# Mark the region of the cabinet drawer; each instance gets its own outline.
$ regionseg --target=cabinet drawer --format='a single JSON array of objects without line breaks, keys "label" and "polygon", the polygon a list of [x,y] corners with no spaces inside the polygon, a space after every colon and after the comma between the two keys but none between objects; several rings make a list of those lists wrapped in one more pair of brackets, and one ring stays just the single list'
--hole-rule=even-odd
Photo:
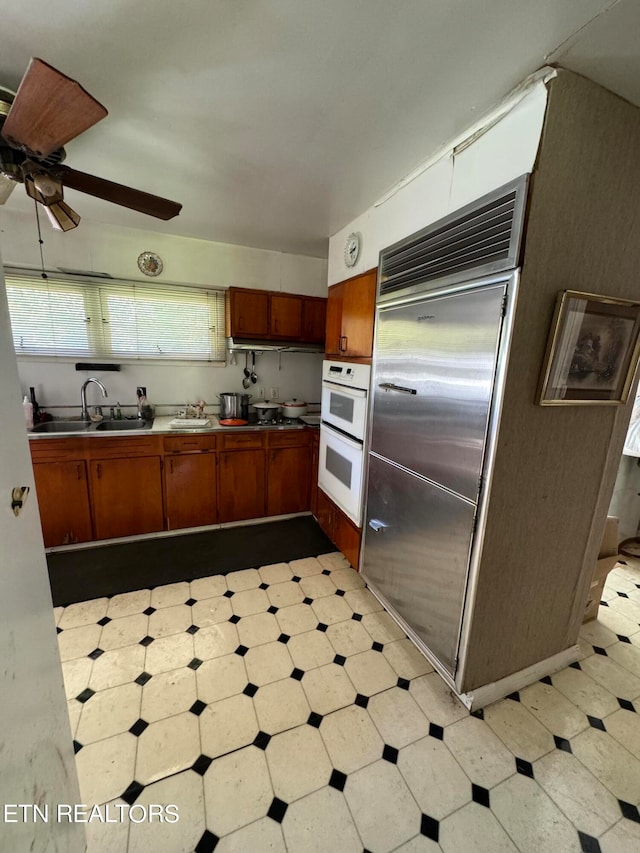
[{"label": "cabinet drawer", "polygon": [[36,439],[30,440],[29,444],[31,456],[34,463],[45,462],[62,462],[82,459],[84,455],[83,443],[81,439],[73,438],[63,439]]},{"label": "cabinet drawer", "polygon": [[246,432],[234,434],[224,433],[220,436],[220,446],[222,450],[245,449],[259,449],[265,447],[265,434],[256,432]]},{"label": "cabinet drawer", "polygon": [[189,435],[169,436],[164,438],[164,451],[173,453],[182,452],[190,452],[214,450],[216,446],[216,436],[208,434],[206,435]]},{"label": "cabinet drawer", "polygon": [[104,459],[111,458],[152,456],[161,454],[161,436],[135,436],[135,437],[101,438],[87,438],[85,445],[85,451],[90,459]]},{"label": "cabinet drawer", "polygon": [[274,431],[268,433],[268,444],[269,448],[299,446],[308,446],[310,442],[309,432],[305,429]]}]

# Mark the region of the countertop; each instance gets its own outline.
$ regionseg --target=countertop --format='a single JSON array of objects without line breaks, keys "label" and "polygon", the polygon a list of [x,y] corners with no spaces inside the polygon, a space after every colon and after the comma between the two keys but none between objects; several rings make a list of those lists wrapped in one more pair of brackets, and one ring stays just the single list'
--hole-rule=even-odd
[{"label": "countertop", "polygon": [[28,432],[29,440],[50,439],[84,436],[88,437],[99,436],[104,438],[109,436],[120,437],[129,435],[134,436],[165,434],[200,434],[220,432],[234,432],[288,430],[315,429],[319,426],[301,423],[285,424],[264,424],[252,423],[242,426],[223,426],[216,415],[205,415],[211,422],[211,426],[204,428],[173,428],[169,425],[176,415],[156,417],[151,428],[143,428],[138,430],[108,431],[97,431],[93,429],[82,429],[57,433],[40,433]]}]

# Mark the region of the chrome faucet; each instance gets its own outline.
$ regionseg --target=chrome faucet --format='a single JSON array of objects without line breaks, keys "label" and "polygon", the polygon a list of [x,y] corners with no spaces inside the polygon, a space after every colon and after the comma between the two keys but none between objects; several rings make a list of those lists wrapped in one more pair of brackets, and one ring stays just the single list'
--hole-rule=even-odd
[{"label": "chrome faucet", "polygon": [[89,421],[90,417],[88,412],[86,398],[86,391],[87,387],[90,383],[94,383],[98,385],[102,392],[103,397],[108,397],[107,391],[103,383],[96,378],[88,378],[83,384],[81,388],[81,419],[84,421]]}]

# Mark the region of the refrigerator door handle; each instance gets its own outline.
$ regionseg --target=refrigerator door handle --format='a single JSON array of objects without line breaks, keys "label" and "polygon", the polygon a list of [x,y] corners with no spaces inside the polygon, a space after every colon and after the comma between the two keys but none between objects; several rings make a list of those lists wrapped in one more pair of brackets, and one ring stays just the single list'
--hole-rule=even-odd
[{"label": "refrigerator door handle", "polygon": [[414,389],[397,385],[393,383],[382,383],[377,386],[387,391],[395,391],[412,395],[416,395],[418,390]]},{"label": "refrigerator door handle", "polygon": [[377,519],[370,519],[368,523],[369,527],[376,533],[382,532],[388,525]]}]

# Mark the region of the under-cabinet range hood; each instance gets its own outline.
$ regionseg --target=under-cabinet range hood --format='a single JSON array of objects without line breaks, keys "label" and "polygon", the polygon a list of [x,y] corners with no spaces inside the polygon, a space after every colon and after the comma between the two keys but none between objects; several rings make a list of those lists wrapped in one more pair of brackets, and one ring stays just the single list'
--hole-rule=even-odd
[{"label": "under-cabinet range hood", "polygon": [[226,341],[226,345],[229,352],[240,351],[304,353],[323,353],[325,348],[324,343],[312,343],[298,342],[254,340],[250,339],[227,337]]}]

